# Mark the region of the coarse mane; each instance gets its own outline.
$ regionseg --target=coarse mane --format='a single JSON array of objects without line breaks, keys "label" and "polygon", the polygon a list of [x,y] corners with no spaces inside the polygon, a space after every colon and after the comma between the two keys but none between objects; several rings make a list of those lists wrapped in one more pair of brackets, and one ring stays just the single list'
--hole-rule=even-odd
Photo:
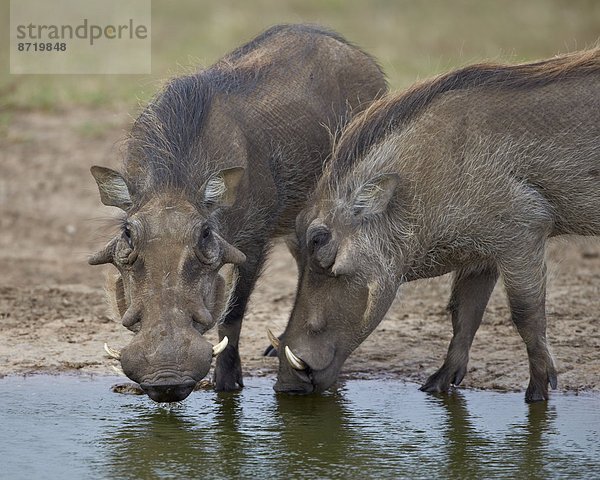
[{"label": "coarse mane", "polygon": [[214,91],[209,76],[204,71],[196,74],[175,78],[166,85],[145,108],[133,124],[127,144],[128,149],[126,161],[126,166],[144,170],[148,176],[173,182],[185,174],[185,163],[177,160],[184,159],[197,142],[199,132],[210,106]]},{"label": "coarse mane", "polygon": [[339,138],[334,153],[335,161],[331,164],[330,180],[334,181],[350,169],[370,148],[379,143],[392,131],[412,120],[437,98],[446,92],[484,87],[499,89],[524,89],[544,86],[554,82],[574,78],[579,78],[600,72],[600,46],[590,50],[565,55],[542,61],[513,65],[486,63],[472,65],[416,84],[400,94],[388,96],[376,101],[366,110],[352,121]]},{"label": "coarse mane", "polygon": [[[259,69],[252,73],[241,71],[234,75],[216,66],[206,70],[172,79],[145,108],[133,124],[128,138],[125,162],[127,179],[135,191],[141,192],[149,187],[155,188],[168,187],[184,191],[188,188],[198,188],[198,181],[206,180],[207,170],[215,166],[204,162],[201,140],[201,131],[210,111],[211,106],[216,95],[222,93],[240,92],[252,88],[260,79],[262,74]],[[229,68],[234,71],[234,65]]]},{"label": "coarse mane", "polygon": [[331,37],[339,42],[359,50],[370,58],[371,56],[333,30],[314,24],[278,24],[267,29],[252,40],[230,52],[224,59],[231,61],[237,60],[250,53],[261,45],[266,41],[277,35],[282,34],[295,33],[300,34],[321,35]]},{"label": "coarse mane", "polygon": [[252,55],[275,37],[280,35],[283,48],[286,42],[298,42],[293,34],[321,35],[330,37],[342,43],[350,45],[344,38],[334,32],[315,25],[292,25],[282,24],[270,28],[249,42],[237,48],[208,68],[192,74],[174,78],[152,99],[133,124],[127,143],[127,151],[125,161],[127,180],[135,193],[151,188],[167,187],[183,190],[191,186],[198,188],[198,181],[206,181],[207,169],[214,167],[204,157],[200,142],[201,132],[216,94],[242,93],[253,89],[268,76],[270,62],[253,62]]}]

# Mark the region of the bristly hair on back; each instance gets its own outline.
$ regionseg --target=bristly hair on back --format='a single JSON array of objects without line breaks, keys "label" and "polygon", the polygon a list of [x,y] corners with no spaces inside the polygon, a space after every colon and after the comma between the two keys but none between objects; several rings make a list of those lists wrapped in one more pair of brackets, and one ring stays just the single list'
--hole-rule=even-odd
[{"label": "bristly hair on back", "polygon": [[333,182],[349,171],[353,166],[370,148],[379,143],[391,132],[406,124],[420,113],[440,95],[452,91],[484,87],[499,89],[520,89],[544,86],[557,81],[600,73],[600,46],[590,50],[573,53],[538,62],[509,65],[486,63],[472,65],[416,84],[400,94],[390,95],[374,102],[371,106],[353,120],[343,132],[335,146],[332,164],[329,169],[329,179]]},{"label": "bristly hair on back", "polygon": [[[175,171],[184,166],[176,160],[185,156],[195,143],[206,113],[210,107],[213,91],[210,80],[201,73],[174,78],[163,89],[149,104],[135,121],[132,127],[128,143],[128,157],[125,162],[144,160],[144,169],[149,169],[149,174],[159,177],[165,175],[178,177],[180,172]],[[162,169],[174,170],[168,172]]]},{"label": "bristly hair on back", "polygon": [[275,36],[292,33],[325,35],[345,44],[351,45],[337,33],[315,25],[292,25],[282,24],[270,28],[252,40],[237,48],[208,68],[192,74],[174,78],[153,99],[134,122],[128,139],[125,163],[128,184],[136,193],[151,187],[171,187],[184,190],[191,183],[197,188],[198,182],[193,182],[213,173],[205,171],[212,166],[201,159],[200,134],[216,95],[244,92],[254,89],[268,74],[269,64],[244,64],[243,59]]},{"label": "bristly hair on back", "polygon": [[191,186],[197,189],[199,180],[206,180],[213,172],[208,170],[215,166],[210,162],[204,162],[202,157],[201,132],[216,95],[243,91],[254,87],[264,73],[259,69],[253,72],[235,69],[235,65],[222,61],[211,68],[188,75],[177,77],[168,82],[165,86],[146,107],[135,121],[128,136],[125,164],[128,184],[137,194],[147,189],[166,187],[183,190]]}]

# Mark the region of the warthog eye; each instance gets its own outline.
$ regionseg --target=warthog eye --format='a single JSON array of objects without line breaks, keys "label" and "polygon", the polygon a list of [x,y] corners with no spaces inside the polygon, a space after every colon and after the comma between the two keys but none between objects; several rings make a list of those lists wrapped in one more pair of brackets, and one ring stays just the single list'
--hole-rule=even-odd
[{"label": "warthog eye", "polygon": [[199,237],[196,249],[196,255],[201,262],[208,265],[212,264],[217,260],[220,251],[218,243],[216,242],[210,225],[204,225],[200,231]]},{"label": "warthog eye", "polygon": [[137,258],[137,253],[135,249],[131,230],[129,225],[125,224],[123,227],[120,241],[117,242],[117,244],[113,259],[115,264],[124,266],[133,264]]},{"label": "warthog eye", "polygon": [[127,243],[129,247],[133,249],[133,241],[131,235],[131,231],[128,225],[127,224],[124,228],[123,232],[123,236]]},{"label": "warthog eye", "polygon": [[330,241],[331,237],[331,232],[324,230],[318,230],[313,233],[310,238],[308,243],[309,253],[313,254],[315,250],[326,244]]},{"label": "warthog eye", "polygon": [[312,226],[307,233],[307,249],[311,259],[312,270],[317,272],[330,274],[329,270],[332,266],[335,260],[337,249],[337,243],[333,241],[332,233],[327,226],[321,224]]}]

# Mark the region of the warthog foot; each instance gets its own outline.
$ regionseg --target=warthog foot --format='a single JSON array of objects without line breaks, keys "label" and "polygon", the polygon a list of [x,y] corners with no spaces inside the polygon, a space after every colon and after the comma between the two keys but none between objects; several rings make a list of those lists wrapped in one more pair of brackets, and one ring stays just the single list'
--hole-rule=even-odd
[{"label": "warthog foot", "polygon": [[233,391],[241,389],[243,386],[241,363],[237,348],[229,344],[217,358],[213,379],[216,391]]},{"label": "warthog foot", "polygon": [[452,384],[456,386],[461,383],[466,373],[467,369],[466,365],[457,367],[448,367],[444,365],[439,370],[429,377],[425,383],[420,388],[421,391],[432,393],[436,393],[447,392]]},{"label": "warthog foot", "polygon": [[551,359],[544,362],[542,368],[534,368],[532,369],[530,382],[526,391],[525,398],[525,402],[530,403],[549,400],[548,385],[554,390],[557,389],[557,374],[553,363]]},{"label": "warthog foot", "polygon": [[263,355],[263,356],[268,357],[277,357],[278,355],[278,351],[271,345],[270,345],[264,350]]}]

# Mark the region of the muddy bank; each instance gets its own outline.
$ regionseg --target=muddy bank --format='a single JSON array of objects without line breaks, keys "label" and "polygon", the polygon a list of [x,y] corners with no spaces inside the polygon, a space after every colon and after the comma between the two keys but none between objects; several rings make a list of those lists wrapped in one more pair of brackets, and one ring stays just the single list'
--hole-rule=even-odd
[{"label": "muddy bank", "polygon": [[[112,373],[113,362],[101,350],[105,341],[117,348],[127,344],[130,333],[108,315],[103,290],[105,268],[87,266],[86,255],[103,244],[111,227],[110,217],[118,213],[101,205],[89,168],[93,163],[118,167],[120,143],[128,121],[127,113],[92,110],[75,110],[50,114],[16,113],[0,140],[0,347],[0,375],[20,373],[80,371],[91,373]],[[563,238],[549,247],[548,338],[558,366],[560,388],[570,390],[600,390],[600,242],[593,240],[566,242]],[[422,381],[442,364],[451,334],[451,325],[445,307],[449,291],[449,276],[415,283],[405,287],[379,328],[351,357],[344,368],[344,375],[363,378],[387,377]],[[509,320],[509,312],[501,287],[496,288],[473,346],[465,387],[524,390],[529,370],[524,345]],[[283,330],[292,304],[296,278],[294,262],[283,245],[277,245],[254,295],[243,327],[241,353],[246,375],[268,375],[276,372],[276,360],[260,356],[268,342],[264,331],[268,325],[276,334]]]}]

